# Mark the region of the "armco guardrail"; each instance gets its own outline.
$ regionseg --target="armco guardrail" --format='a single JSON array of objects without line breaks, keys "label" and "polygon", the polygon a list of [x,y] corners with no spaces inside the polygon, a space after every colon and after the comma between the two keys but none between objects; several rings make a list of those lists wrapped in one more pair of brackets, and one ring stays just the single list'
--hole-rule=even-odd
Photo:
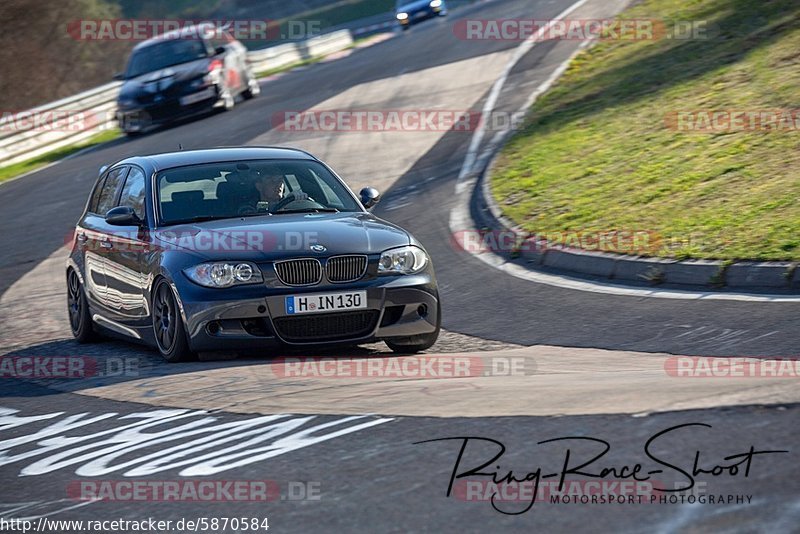
[{"label": "armco guardrail", "polygon": [[[115,126],[116,99],[122,82],[113,82],[27,111],[0,118],[0,166],[11,165],[82,141]],[[315,37],[305,41],[280,45],[248,53],[248,59],[255,73],[282,67],[310,58],[326,55],[349,47],[353,41],[349,30],[342,30]],[[24,123],[34,122],[33,127],[25,127]],[[60,127],[54,126],[60,121]]]}]

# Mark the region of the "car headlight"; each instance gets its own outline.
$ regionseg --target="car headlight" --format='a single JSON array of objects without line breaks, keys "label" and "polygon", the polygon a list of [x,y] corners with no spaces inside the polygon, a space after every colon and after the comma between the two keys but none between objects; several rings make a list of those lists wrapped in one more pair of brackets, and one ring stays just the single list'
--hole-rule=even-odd
[{"label": "car headlight", "polygon": [[428,263],[428,256],[421,248],[414,246],[407,246],[388,250],[382,253],[378,267],[378,274],[413,274],[422,271]]},{"label": "car headlight", "polygon": [[436,7],[440,7],[442,4],[442,0],[432,0],[429,5],[434,8]]},{"label": "car headlight", "polygon": [[408,19],[408,14],[404,12],[401,12],[396,14],[396,18],[399,20],[404,20]]},{"label": "car headlight", "polygon": [[253,264],[245,262],[235,263],[218,262],[216,263],[204,263],[188,268],[183,271],[188,278],[199,285],[212,288],[224,288],[236,285],[259,283],[263,281],[261,271]]}]

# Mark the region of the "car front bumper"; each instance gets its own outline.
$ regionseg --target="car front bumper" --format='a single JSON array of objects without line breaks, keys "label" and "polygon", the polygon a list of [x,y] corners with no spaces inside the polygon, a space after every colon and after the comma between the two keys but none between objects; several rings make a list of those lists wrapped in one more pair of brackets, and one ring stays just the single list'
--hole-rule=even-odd
[{"label": "car front bumper", "polygon": [[[146,103],[140,103],[118,108],[116,118],[122,130],[126,132],[144,132],[150,128],[189,118],[209,111],[221,102],[221,95],[219,89],[213,85],[207,88],[191,93],[179,96],[168,96]],[[183,98],[189,98],[190,102],[182,103]]]},{"label": "car front bumper", "polygon": [[447,12],[446,8],[443,4],[435,7],[428,6],[412,11],[404,11],[409,16],[405,19],[396,19],[401,26],[406,27],[430,18],[446,14]]},{"label": "car front bumper", "polygon": [[[437,330],[440,316],[438,293],[432,276],[424,273],[416,275],[395,276],[376,279],[356,284],[307,288],[286,288],[280,291],[254,285],[248,293],[261,293],[244,298],[219,298],[224,290],[210,290],[194,287],[178,291],[191,349],[196,352],[227,350],[252,350],[285,346],[304,347],[314,346],[351,345],[387,339],[397,339],[432,333]],[[285,309],[285,297],[292,295],[344,292],[364,289],[367,293],[367,305],[365,310],[289,315]],[[237,288],[236,293],[241,293],[244,288]],[[307,337],[297,332],[308,332]],[[319,332],[329,332],[320,337]]]}]

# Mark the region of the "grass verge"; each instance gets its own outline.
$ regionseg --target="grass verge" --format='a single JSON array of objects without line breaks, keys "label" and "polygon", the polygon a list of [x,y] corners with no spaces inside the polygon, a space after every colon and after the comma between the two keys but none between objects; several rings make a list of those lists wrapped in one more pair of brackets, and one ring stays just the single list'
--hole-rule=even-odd
[{"label": "grass verge", "polygon": [[619,16],[626,19],[661,18],[670,28],[673,21],[707,21],[707,38],[691,40],[603,41],[578,56],[556,86],[535,103],[529,121],[503,149],[491,178],[493,196],[505,214],[526,230],[534,233],[648,231],[661,237],[662,247],[651,255],[712,259],[800,260],[800,123],[795,130],[691,132],[672,129],[666,119],[674,112],[719,111],[797,110],[800,106],[800,4],[795,0],[644,0]]}]

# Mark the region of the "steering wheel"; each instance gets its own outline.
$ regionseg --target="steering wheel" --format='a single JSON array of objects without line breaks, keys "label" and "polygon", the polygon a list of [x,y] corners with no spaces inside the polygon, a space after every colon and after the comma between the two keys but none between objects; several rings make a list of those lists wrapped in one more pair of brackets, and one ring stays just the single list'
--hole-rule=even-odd
[{"label": "steering wheel", "polygon": [[255,214],[257,212],[256,208],[250,205],[244,205],[239,208],[238,213],[239,216]]},{"label": "steering wheel", "polygon": [[316,202],[315,200],[303,192],[291,192],[275,204],[275,205],[270,211],[277,212],[284,208],[293,202],[306,200],[312,202]]}]

